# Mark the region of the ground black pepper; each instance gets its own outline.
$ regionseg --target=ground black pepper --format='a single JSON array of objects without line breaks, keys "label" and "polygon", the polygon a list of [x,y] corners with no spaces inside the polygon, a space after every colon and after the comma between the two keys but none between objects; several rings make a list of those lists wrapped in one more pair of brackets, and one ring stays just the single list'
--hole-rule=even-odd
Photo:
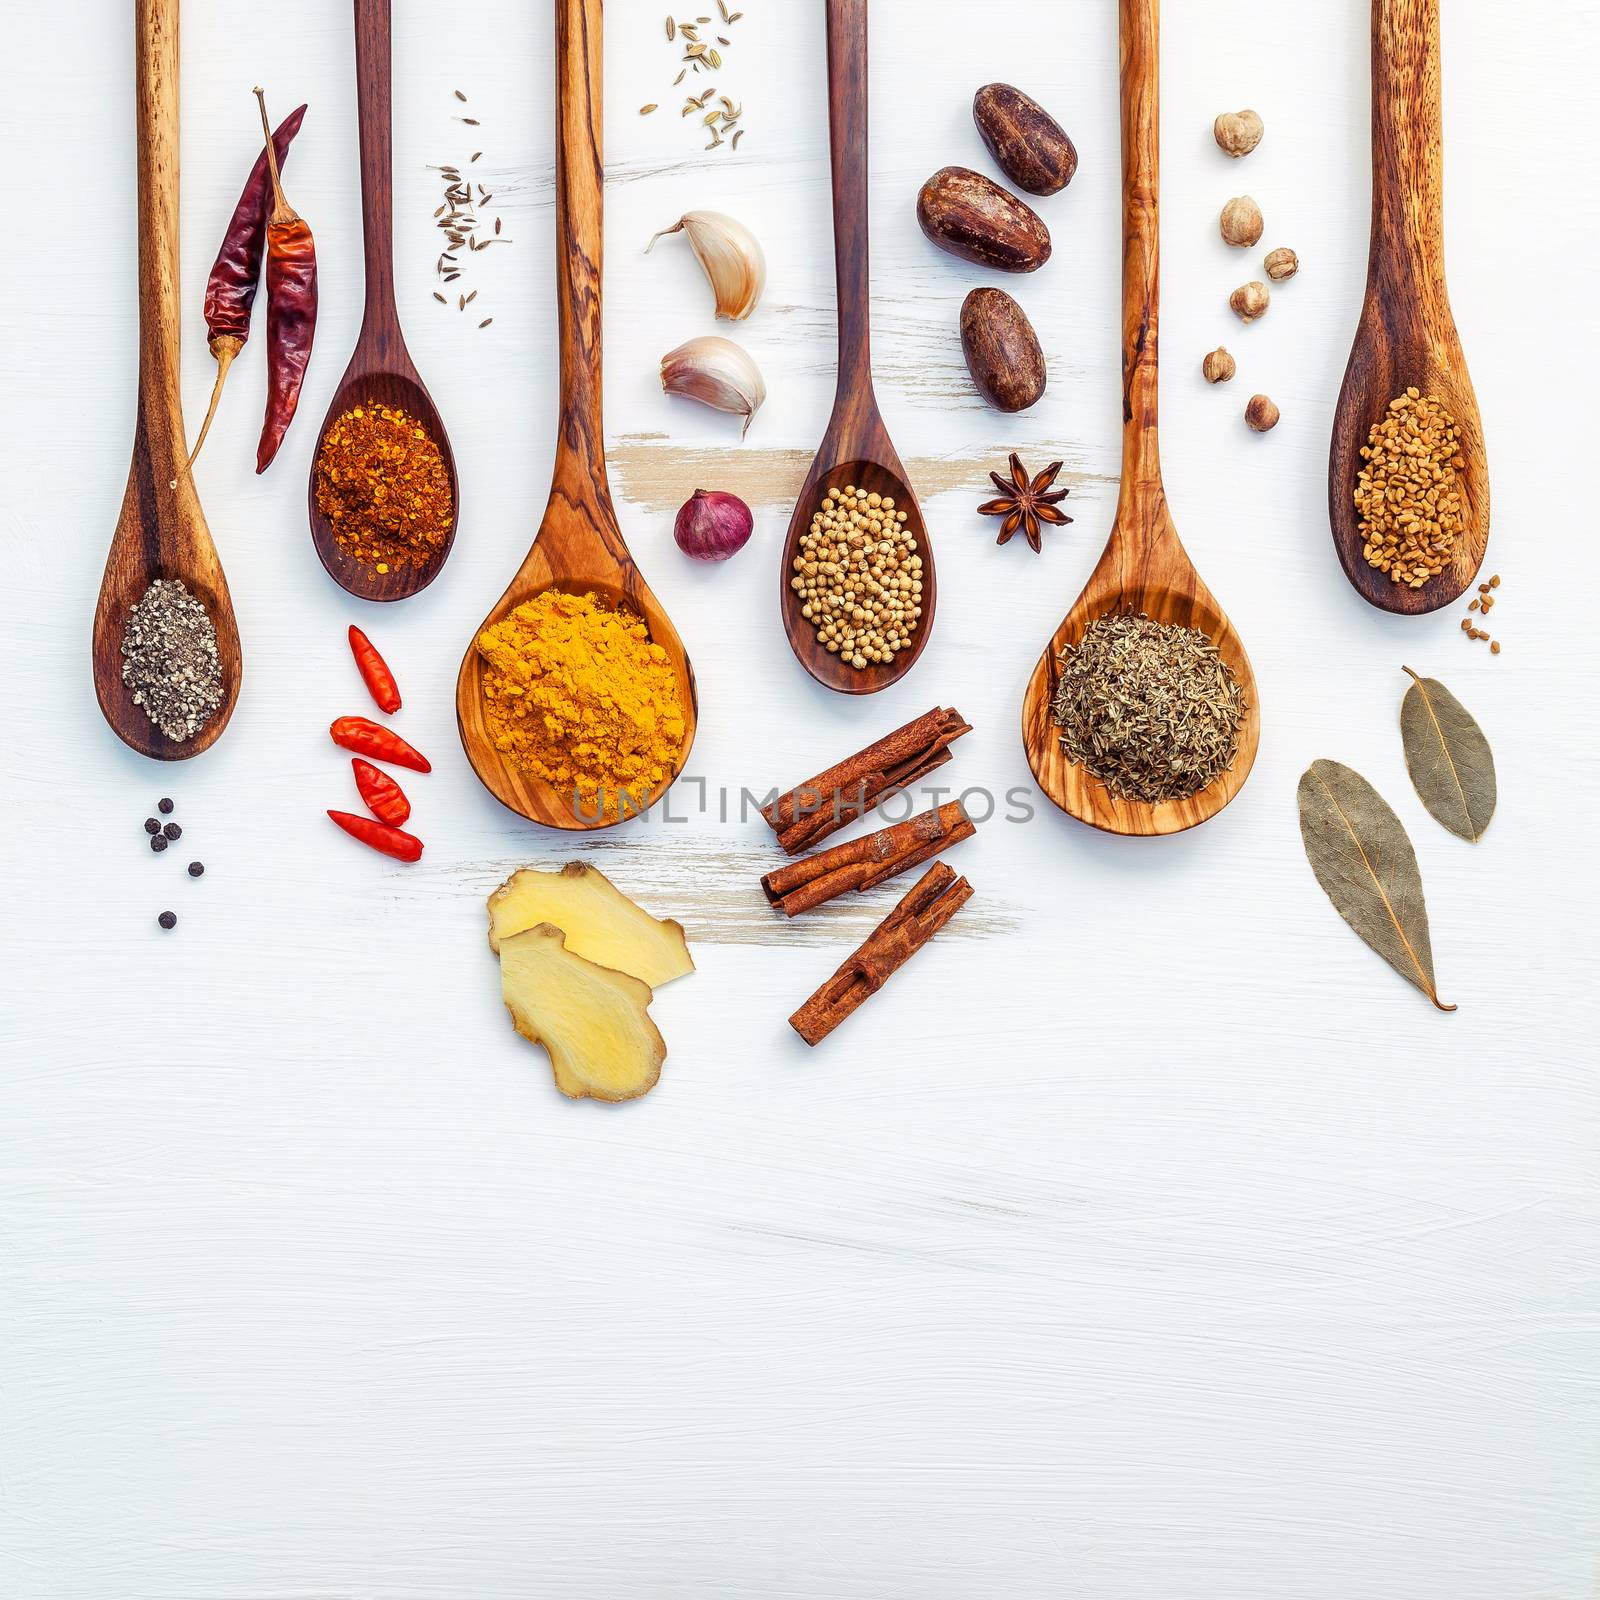
[{"label": "ground black pepper", "polygon": [[180,744],[193,737],[209,722],[223,701],[222,672],[215,625],[204,604],[179,580],[156,579],[125,618],[121,645],[123,682],[132,690],[132,699],[168,739]]}]

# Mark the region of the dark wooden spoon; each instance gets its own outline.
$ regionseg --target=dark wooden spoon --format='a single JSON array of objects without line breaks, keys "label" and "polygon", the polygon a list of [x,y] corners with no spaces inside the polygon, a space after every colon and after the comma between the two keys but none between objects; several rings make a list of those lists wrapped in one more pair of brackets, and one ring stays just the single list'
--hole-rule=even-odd
[{"label": "dark wooden spoon", "polygon": [[[921,511],[879,412],[871,372],[868,188],[867,0],[827,0],[829,105],[839,353],[836,398],[828,428],[801,491],[784,546],[780,583],[783,626],[795,655],[813,678],[828,687],[849,694],[873,694],[902,679],[921,655],[933,626],[937,596],[936,565]],[[818,643],[814,626],[801,614],[802,601],[790,586],[799,544],[828,487],[849,484],[890,497],[908,514],[905,526],[915,536],[922,561],[922,615],[908,645],[889,662],[856,670]]]},{"label": "dark wooden spoon", "polygon": [[[1028,682],[1021,727],[1028,761],[1043,792],[1061,809],[1101,830],[1130,835],[1172,834],[1215,816],[1238,793],[1251,769],[1259,743],[1260,723],[1256,680],[1240,639],[1184,551],[1168,508],[1161,475],[1157,429],[1159,254],[1159,0],[1120,0],[1122,161],[1124,202],[1123,301],[1123,457],[1119,501],[1108,543],[1083,592],[1049,642]],[[1079,641],[1090,623],[1106,614],[1140,612],[1158,622],[1199,629],[1208,635],[1244,691],[1247,706],[1232,767],[1190,799],[1155,804],[1119,798],[1064,754],[1052,709],[1062,649]]]},{"label": "dark wooden spoon", "polygon": [[[1388,611],[1420,615],[1450,604],[1469,586],[1483,562],[1489,530],[1490,496],[1481,418],[1448,298],[1444,264],[1439,0],[1372,0],[1372,215],[1367,279],[1362,311],[1334,418],[1329,463],[1330,520],[1337,553],[1351,584],[1372,604]],[[1465,524],[1449,566],[1416,590],[1367,564],[1353,495],[1361,463],[1359,452],[1391,401],[1410,387],[1437,397],[1456,421],[1461,450],[1456,463]]]},{"label": "dark wooden spoon", "polygon": [[[179,379],[179,0],[138,0],[136,11],[136,112],[140,353],[139,397],[130,474],[103,576],[94,621],[92,652],[96,696],[109,725],[129,747],[158,760],[183,760],[203,752],[223,733],[236,704],[242,673],[239,639],[227,583],[188,469]],[[121,640],[127,613],[156,579],[180,579],[205,606],[216,629],[224,695],[218,710],[194,737],[181,743],[168,739],[137,704],[122,678]]]},{"label": "dark wooden spoon", "polygon": [[369,402],[404,409],[426,428],[441,452],[449,477],[453,509],[452,523],[440,547],[422,565],[393,565],[385,575],[346,552],[316,505],[316,454],[308,486],[309,517],[314,546],[327,572],[349,593],[371,601],[395,601],[419,592],[435,580],[451,550],[460,517],[460,491],[454,455],[438,412],[406,348],[396,302],[393,271],[391,109],[391,25],[389,0],[355,0],[355,59],[357,79],[366,293],[364,316],[357,343],[319,432],[318,448],[333,422],[351,407]]},{"label": "dark wooden spoon", "polygon": [[[663,784],[626,811],[630,816],[654,804],[683,770],[697,727],[697,696],[692,668],[671,620],[637,569],[620,530],[607,479],[602,426],[602,307],[603,169],[601,152],[603,0],[555,0],[557,84],[556,241],[561,407],[552,488],[542,522],[524,562],[476,632],[500,622],[511,610],[551,587],[574,593],[593,591],[638,613],[674,667],[687,728],[676,767]],[[517,767],[496,749],[486,721],[482,669],[474,632],[457,675],[457,721],[464,749],[480,780],[503,804],[532,821],[564,830],[588,831],[623,820],[620,806],[595,806],[595,816],[564,793]]]}]

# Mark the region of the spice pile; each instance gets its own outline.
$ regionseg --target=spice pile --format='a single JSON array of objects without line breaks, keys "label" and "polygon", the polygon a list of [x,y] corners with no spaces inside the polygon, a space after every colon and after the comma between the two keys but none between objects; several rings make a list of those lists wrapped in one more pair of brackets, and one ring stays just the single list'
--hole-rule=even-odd
[{"label": "spice pile", "polygon": [[223,701],[222,673],[215,626],[204,605],[190,593],[181,579],[156,579],[125,618],[121,648],[123,681],[132,691],[132,698],[167,739],[183,744],[202,731]]},{"label": "spice pile", "polygon": [[488,729],[496,748],[518,767],[552,786],[589,817],[640,809],[676,772],[688,727],[676,673],[665,649],[650,640],[647,625],[635,614],[591,592],[577,595],[548,589],[478,634],[477,649],[484,663],[482,679]]},{"label": "spice pile", "polygon": [[[143,825],[151,852],[158,855],[164,853],[184,835],[181,825],[174,821],[161,822],[156,816],[146,817]],[[158,914],[157,922],[160,927],[169,931],[177,925],[177,915],[169,909]],[[163,797],[158,802],[157,810],[163,816],[170,817],[176,807],[171,797]],[[195,860],[188,864],[187,875],[197,880],[206,871],[202,862]]]},{"label": "spice pile", "polygon": [[[1485,619],[1496,603],[1495,592],[1501,585],[1501,578],[1497,573],[1487,581],[1478,585],[1477,597],[1470,602],[1468,608],[1469,613],[1481,613]],[[1470,615],[1461,621],[1461,629],[1474,642],[1489,641],[1491,654],[1498,655],[1501,651],[1501,642],[1491,637],[1487,630],[1478,628]]]},{"label": "spice pile", "polygon": [[407,411],[370,401],[343,412],[327,429],[315,463],[315,500],[343,550],[383,575],[395,567],[426,566],[448,538],[454,515],[451,481],[439,446],[427,428]]},{"label": "spice pile", "polygon": [[1066,757],[1083,766],[1115,796],[1153,804],[1186,799],[1200,792],[1233,765],[1245,703],[1240,685],[1208,636],[1199,630],[1154,621],[1140,614],[1102,616],[1088,626],[1079,644],[1065,648],[1052,707]]},{"label": "spice pile", "polygon": [[909,644],[922,616],[922,559],[905,510],[896,508],[894,499],[847,484],[842,488],[828,487],[808,530],[801,535],[790,585],[801,601],[801,615],[813,624],[818,643],[856,670],[889,662]]},{"label": "spice pile", "polygon": [[1455,421],[1439,400],[1412,387],[1391,401],[1384,416],[1373,424],[1360,454],[1363,461],[1353,495],[1367,564],[1388,574],[1392,581],[1418,590],[1450,564],[1463,521],[1455,461],[1461,450]]},{"label": "spice pile", "polygon": [[[502,236],[502,218],[496,214],[492,220],[492,232],[487,230],[489,219],[482,214],[494,196],[484,183],[463,177],[460,165],[443,164],[433,167],[444,184],[440,203],[433,215],[437,229],[444,234],[446,249],[436,257],[435,272],[442,284],[454,284],[462,278],[471,255],[510,240]],[[461,313],[478,298],[477,288],[454,291],[457,308]],[[456,120],[475,131],[481,125],[478,118],[458,114]],[[436,289],[432,297],[441,304],[451,304],[450,297]],[[467,165],[476,164],[484,154],[481,149],[471,152]],[[467,103],[466,94],[458,89],[453,91],[456,102]],[[493,316],[480,319],[477,324],[480,329],[490,326]]]},{"label": "spice pile", "polygon": [[[710,14],[680,21],[669,15],[665,20],[665,37],[670,44],[681,46],[680,69],[672,83],[679,86],[688,75],[721,71],[724,64],[721,52],[733,43],[728,34],[714,33],[710,39],[702,39],[700,29],[716,25]],[[680,113],[681,119],[697,115],[698,123],[712,135],[705,149],[709,151],[719,147],[736,148],[745,130],[739,125],[744,108],[712,86],[697,95],[687,95]],[[725,0],[715,0],[721,27],[730,28],[744,15],[742,10],[729,10]],[[659,109],[658,103],[651,102],[639,107],[639,115],[649,115]],[[715,96],[716,105],[706,110]]]}]

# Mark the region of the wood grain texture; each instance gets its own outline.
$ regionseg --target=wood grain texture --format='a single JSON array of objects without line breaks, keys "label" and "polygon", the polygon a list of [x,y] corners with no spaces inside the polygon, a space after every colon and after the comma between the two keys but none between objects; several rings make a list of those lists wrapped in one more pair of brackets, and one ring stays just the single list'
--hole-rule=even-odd
[{"label": "wood grain texture", "polygon": [[[1490,493],[1481,417],[1448,297],[1444,258],[1440,28],[1440,0],[1372,0],[1372,209],[1367,278],[1360,317],[1334,418],[1329,459],[1329,515],[1335,546],[1345,572],[1361,596],[1381,609],[1408,614],[1428,613],[1450,604],[1473,582],[1485,556],[1490,520]],[[1412,386],[1439,398],[1456,421],[1461,447],[1457,474],[1465,521],[1450,565],[1417,590],[1366,564],[1354,496],[1362,446],[1392,400]]]},{"label": "wood grain texture", "polygon": [[487,727],[477,633],[551,586],[570,592],[594,591],[642,615],[653,641],[666,651],[676,674],[687,727],[678,760],[669,778],[650,795],[642,810],[657,803],[681,771],[692,747],[698,720],[697,693],[691,665],[673,624],[638,570],[621,532],[606,475],[602,413],[602,325],[603,215],[602,108],[603,0],[555,0],[557,153],[556,266],[560,359],[561,409],[552,487],[542,523],[524,562],[467,646],[456,682],[457,724],[469,760],[484,785],[507,806],[533,821],[564,830],[590,831],[625,819],[620,805],[590,817],[567,796],[517,767],[496,750]]},{"label": "wood grain texture", "polygon": [[[188,469],[179,379],[179,0],[136,0],[135,17],[139,312],[139,391],[132,461],[99,592],[92,634],[92,666],[97,699],[108,724],[129,747],[158,760],[186,760],[208,749],[225,730],[237,701],[242,673],[238,631],[227,583]],[[179,579],[203,602],[215,626],[222,673],[222,704],[195,737],[181,743],[168,738],[136,703],[122,676],[121,642],[126,615],[156,579]]]},{"label": "wood grain texture", "polygon": [[461,514],[459,478],[454,454],[438,410],[410,355],[403,335],[394,288],[392,170],[392,57],[390,0],[354,0],[355,68],[357,89],[366,306],[356,346],[319,430],[318,445],[338,417],[353,406],[371,403],[402,409],[422,423],[440,449],[451,487],[452,522],[442,544],[420,565],[392,565],[387,574],[347,553],[318,507],[316,497],[316,451],[307,486],[308,514],[314,547],[326,571],[342,587],[359,598],[382,602],[404,599],[424,589],[437,577],[452,549]]},{"label": "wood grain texture", "polygon": [[[844,694],[874,694],[901,680],[918,661],[931,635],[937,603],[936,565],[923,514],[880,414],[872,379],[868,153],[868,0],[826,0],[829,121],[838,326],[838,364],[836,397],[827,430],[798,497],[784,546],[780,574],[780,607],[785,633],[798,660],[815,680]],[[790,585],[799,544],[827,488],[849,484],[891,497],[908,513],[905,526],[915,535],[922,562],[922,616],[908,646],[891,661],[856,670],[818,643],[815,626],[802,615],[802,602]]]},{"label": "wood grain texture", "polygon": [[[1048,644],[1029,681],[1022,713],[1023,743],[1039,787],[1059,808],[1097,828],[1125,835],[1177,833],[1207,820],[1230,802],[1250,774],[1260,737],[1259,693],[1242,642],[1183,550],[1169,511],[1161,473],[1158,438],[1159,176],[1159,0],[1120,0],[1122,160],[1124,216],[1123,280],[1123,436],[1121,488],[1110,538],[1086,586]],[[1142,613],[1157,621],[1199,629],[1208,634],[1245,692],[1246,708],[1233,767],[1189,799],[1153,804],[1117,797],[1065,756],[1051,707],[1060,673],[1060,656],[1099,616],[1128,611]]]}]

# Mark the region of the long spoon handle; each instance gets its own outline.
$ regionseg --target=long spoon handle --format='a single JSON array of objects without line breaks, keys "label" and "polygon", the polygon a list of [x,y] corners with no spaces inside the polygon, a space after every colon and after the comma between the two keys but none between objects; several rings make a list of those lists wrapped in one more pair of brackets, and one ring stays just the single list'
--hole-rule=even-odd
[{"label": "long spoon handle", "polygon": [[836,266],[838,334],[838,397],[871,395],[868,151],[868,0],[827,0],[826,20],[834,239]]},{"label": "long spoon handle", "polygon": [[179,375],[179,0],[138,0],[136,20],[137,172],[140,225],[138,233],[140,358],[139,440],[142,450],[159,454],[155,469],[164,474],[184,452]]},{"label": "long spoon handle", "polygon": [[377,318],[397,321],[392,258],[392,64],[390,0],[354,0],[355,42],[366,290],[365,323],[370,329],[378,326]]},{"label": "long spoon handle", "polygon": [[1132,486],[1160,486],[1158,439],[1159,173],[1159,0],[1120,0],[1121,132],[1124,222],[1123,277],[1123,356],[1124,420],[1122,481],[1125,494]]},{"label": "long spoon handle", "polygon": [[556,0],[556,267],[560,356],[561,434],[556,466],[557,486],[566,486],[588,504],[595,495],[609,504],[604,461],[602,405],[602,307],[603,213],[602,102],[603,0]]},{"label": "long spoon handle", "polygon": [[1412,276],[1418,293],[1426,294],[1431,283],[1443,284],[1443,230],[1440,17],[1438,0],[1372,0],[1372,265]]}]

